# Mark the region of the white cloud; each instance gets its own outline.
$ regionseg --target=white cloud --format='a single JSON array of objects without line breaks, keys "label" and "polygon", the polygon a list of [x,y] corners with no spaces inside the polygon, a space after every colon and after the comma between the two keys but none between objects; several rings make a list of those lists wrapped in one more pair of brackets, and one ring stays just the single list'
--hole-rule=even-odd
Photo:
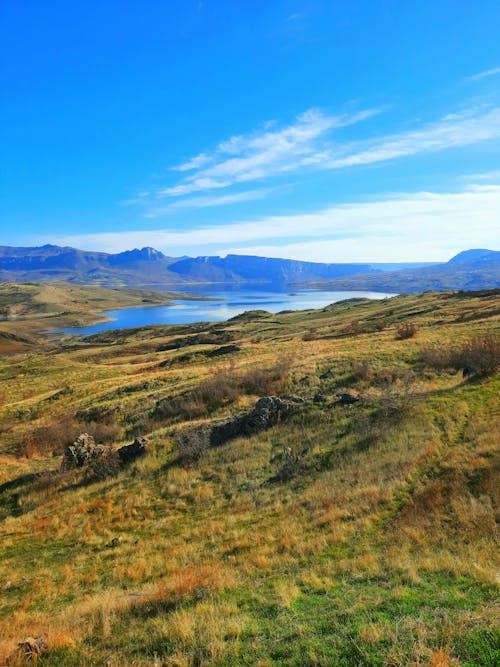
[{"label": "white cloud", "polygon": [[500,67],[496,67],[498,68],[492,68],[478,73],[468,77],[467,78],[466,80],[470,81],[474,81],[483,79],[492,76],[499,75],[500,73]]},{"label": "white cloud", "polygon": [[205,153],[201,153],[182,164],[171,168],[178,171],[187,171],[199,168],[205,164],[210,161],[210,156]]},{"label": "white cloud", "polygon": [[419,153],[435,151],[474,144],[486,140],[500,137],[500,108],[469,110],[460,114],[447,115],[437,123],[431,124],[420,130],[391,135],[380,140],[354,143],[349,146],[345,146],[328,160],[323,166],[331,169],[383,162],[405,156],[410,156]]},{"label": "white cloud", "polygon": [[473,247],[497,248],[500,244],[498,222],[500,215],[500,184],[470,184],[460,191],[444,193],[422,192],[394,194],[373,201],[332,206],[315,212],[284,216],[268,216],[257,220],[195,228],[191,230],[155,230],[107,233],[60,237],[47,239],[56,243],[90,249],[98,249],[113,252],[136,247],[153,246],[173,256],[183,255],[223,254],[233,252],[321,261],[343,262],[362,261],[442,261],[461,250]]},{"label": "white cloud", "polygon": [[[298,116],[295,122],[287,127],[279,130],[265,131],[246,136],[235,136],[219,144],[211,157],[204,153],[177,167],[177,170],[195,170],[182,183],[159,191],[160,196],[176,197],[210,189],[224,188],[237,183],[246,182],[293,170],[317,162],[323,154],[322,139],[328,131],[359,122],[379,112],[373,109],[335,116],[328,116],[317,110],[312,109]],[[199,169],[192,167],[202,158],[203,167]]]},{"label": "white cloud", "polygon": [[335,129],[361,121],[375,114],[378,110],[369,109],[348,115],[328,116],[316,110],[307,111],[296,119],[295,123],[281,130],[266,131],[248,136],[235,136],[221,143],[210,157],[204,152],[176,169],[184,170],[188,168],[192,171],[182,182],[158,191],[157,197],[181,197],[197,192],[226,188],[239,183],[244,183],[305,169],[330,170],[363,165],[382,163],[407,156],[465,146],[500,137],[500,108],[478,107],[459,113],[447,115],[436,122],[427,124],[420,128],[362,141],[342,143],[327,139],[327,135]]},{"label": "white cloud", "polygon": [[153,219],[168,214],[174,213],[182,209],[206,208],[262,199],[266,197],[272,192],[279,188],[261,188],[263,189],[248,190],[243,192],[214,196],[200,196],[176,200],[166,206],[153,208],[144,214],[145,218]]},{"label": "white cloud", "polygon": [[483,172],[474,174],[470,174],[462,177],[465,181],[465,179],[469,182],[474,182],[481,181],[479,182],[490,181],[500,181],[500,170],[492,170],[494,171]]}]

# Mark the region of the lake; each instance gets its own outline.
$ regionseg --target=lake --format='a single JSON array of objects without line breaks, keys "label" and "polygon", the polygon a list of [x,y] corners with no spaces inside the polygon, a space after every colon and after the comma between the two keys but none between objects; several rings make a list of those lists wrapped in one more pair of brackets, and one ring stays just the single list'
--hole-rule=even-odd
[{"label": "lake", "polygon": [[60,329],[47,333],[70,333],[84,335],[94,334],[108,330],[162,324],[185,324],[203,321],[212,322],[223,321],[249,310],[260,309],[275,313],[285,310],[301,310],[322,308],[332,303],[352,298],[382,299],[396,294],[362,291],[280,290],[276,287],[270,288],[233,287],[215,288],[205,286],[189,292],[218,300],[213,301],[175,300],[173,306],[137,307],[103,312],[113,320],[85,327]]}]

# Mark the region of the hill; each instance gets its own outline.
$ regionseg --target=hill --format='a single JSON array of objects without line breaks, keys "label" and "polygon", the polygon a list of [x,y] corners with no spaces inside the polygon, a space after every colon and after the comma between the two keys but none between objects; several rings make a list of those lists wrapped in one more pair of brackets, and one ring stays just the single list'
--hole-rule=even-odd
[{"label": "hill", "polygon": [[[191,295],[174,292],[132,289],[109,289],[93,286],[72,285],[65,283],[53,283],[46,285],[34,283],[0,283],[0,333],[4,334],[3,339],[4,345],[0,348],[5,352],[9,342],[20,342],[16,337],[12,338],[11,333],[26,336],[45,330],[67,327],[79,326],[106,320],[102,311],[139,306],[169,305],[172,299],[193,299]],[[29,342],[25,337],[24,342]]]},{"label": "hill", "polygon": [[500,287],[500,251],[494,251],[485,249],[464,251],[450,259],[447,263],[387,272],[369,275],[351,275],[347,277],[330,280],[309,282],[309,286],[319,289],[344,290],[367,290],[406,293],[415,293],[427,290],[476,290]]},{"label": "hill", "polygon": [[168,257],[153,248],[136,249],[115,254],[83,251],[72,248],[46,245],[38,248],[14,248],[0,245],[0,281],[11,282],[36,282],[49,283],[58,281],[109,286],[150,287],[181,286],[196,283],[208,284],[263,283],[282,283],[334,278],[350,274],[369,273],[398,268],[402,265],[352,264],[329,264],[237,255],[229,255],[225,258],[217,257],[178,258]]},{"label": "hill", "polygon": [[[404,295],[381,301],[349,300],[320,310],[276,314],[251,312],[224,323],[112,331],[86,338],[57,339],[16,355],[0,357],[1,423],[0,454],[0,664],[40,648],[40,664],[68,667],[86,665],[335,665],[340,667],[400,665],[489,667],[499,662],[497,515],[498,511],[499,353],[500,291]],[[144,455],[131,462],[129,457],[145,452],[142,439],[124,453],[118,450],[139,435],[150,439]],[[80,433],[91,434],[102,447],[93,452],[88,437],[69,447]],[[70,465],[85,451],[81,468]]]}]

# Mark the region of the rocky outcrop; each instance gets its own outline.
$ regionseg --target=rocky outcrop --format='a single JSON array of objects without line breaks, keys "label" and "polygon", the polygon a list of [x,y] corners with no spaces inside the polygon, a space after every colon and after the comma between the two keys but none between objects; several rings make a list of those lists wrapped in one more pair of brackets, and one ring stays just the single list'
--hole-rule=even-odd
[{"label": "rocky outcrop", "polygon": [[149,446],[149,440],[145,437],[136,437],[132,444],[124,446],[118,449],[117,453],[121,463],[128,464],[143,456],[148,452]]},{"label": "rocky outcrop", "polygon": [[82,467],[93,461],[107,457],[111,455],[112,451],[110,446],[100,444],[96,444],[94,438],[90,435],[86,433],[81,433],[72,444],[68,446],[64,454],[61,466],[61,471],[65,471]]},{"label": "rocky outcrop", "polygon": [[216,446],[236,437],[247,436],[251,436],[269,428],[277,423],[282,419],[289,414],[293,406],[305,400],[296,396],[287,396],[283,397],[271,396],[260,398],[252,410],[240,416],[231,419],[221,424],[214,426],[210,433],[210,446]]},{"label": "rocky outcrop", "polygon": [[342,393],[337,395],[337,401],[334,402],[334,405],[339,405],[350,406],[360,401],[359,397],[349,393]]},{"label": "rocky outcrop", "polygon": [[65,451],[61,465],[61,471],[65,471],[83,467],[94,463],[101,462],[111,471],[116,469],[119,464],[126,465],[145,455],[148,451],[149,440],[144,437],[136,437],[133,443],[123,446],[117,450],[108,445],[96,444],[93,436],[86,433],[82,433],[76,439]]}]

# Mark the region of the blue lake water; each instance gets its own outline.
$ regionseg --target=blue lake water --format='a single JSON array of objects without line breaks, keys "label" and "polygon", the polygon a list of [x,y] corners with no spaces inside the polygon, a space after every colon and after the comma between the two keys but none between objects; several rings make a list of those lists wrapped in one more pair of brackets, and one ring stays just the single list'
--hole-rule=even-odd
[{"label": "blue lake water", "polygon": [[205,321],[210,322],[223,321],[249,310],[260,309],[275,313],[285,310],[300,310],[321,308],[332,303],[352,298],[382,299],[396,295],[387,293],[358,291],[321,291],[315,290],[281,291],[277,288],[272,289],[255,288],[232,288],[214,289],[207,286],[192,291],[214,299],[214,301],[188,300],[175,300],[173,306],[161,306],[137,307],[103,312],[113,320],[85,327],[60,329],[49,333],[70,333],[88,335],[114,329],[145,326],[157,324],[181,324]]}]

